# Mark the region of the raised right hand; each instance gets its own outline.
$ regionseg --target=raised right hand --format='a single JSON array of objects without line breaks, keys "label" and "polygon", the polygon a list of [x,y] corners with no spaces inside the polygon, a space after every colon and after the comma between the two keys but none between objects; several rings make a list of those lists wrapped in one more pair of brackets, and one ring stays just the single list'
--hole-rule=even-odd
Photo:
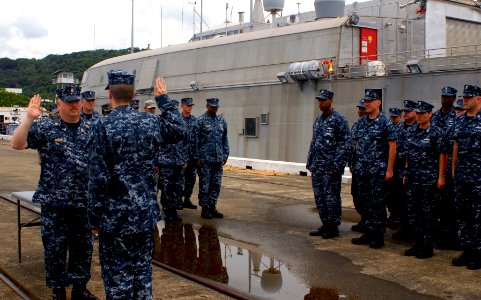
[{"label": "raised right hand", "polygon": [[41,106],[41,98],[39,94],[37,94],[33,96],[30,101],[27,110],[27,117],[33,120],[41,116],[43,112],[43,110]]}]

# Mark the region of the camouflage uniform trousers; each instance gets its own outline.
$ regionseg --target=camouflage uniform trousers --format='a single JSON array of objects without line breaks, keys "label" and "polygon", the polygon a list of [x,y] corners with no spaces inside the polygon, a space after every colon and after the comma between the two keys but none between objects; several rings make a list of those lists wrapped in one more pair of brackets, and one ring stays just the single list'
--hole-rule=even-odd
[{"label": "camouflage uniform trousers", "polygon": [[421,183],[415,182],[410,182],[410,196],[407,200],[407,213],[409,225],[414,231],[415,235],[416,243],[422,245],[432,245],[434,241],[434,237],[433,237],[435,226],[435,206],[438,195],[437,181],[432,182],[425,182]]},{"label": "camouflage uniform trousers", "polygon": [[461,243],[464,249],[481,251],[481,184],[473,182],[459,182],[455,181],[455,195],[457,210],[457,215],[462,217],[458,219],[458,225],[461,233],[460,240],[461,238]]},{"label": "camouflage uniform trousers", "polygon": [[386,193],[387,183],[384,178],[384,175],[360,175],[358,178],[359,197],[365,208],[365,225],[367,232],[377,234],[383,234],[386,229],[387,218],[386,211]]},{"label": "camouflage uniform trousers", "polygon": [[352,172],[351,190],[351,194],[353,199],[353,203],[356,211],[361,217],[362,221],[363,220],[364,212],[364,208],[363,204],[360,200],[359,195],[358,176],[357,174],[353,173]]},{"label": "camouflage uniform trousers", "polygon": [[214,206],[217,204],[217,200],[220,193],[222,176],[223,172],[223,166],[222,162],[203,162],[201,168],[199,168],[199,205],[203,207]]},{"label": "camouflage uniform trousers", "polygon": [[458,230],[456,209],[456,204],[454,194],[454,181],[452,177],[448,171],[445,177],[445,187],[439,191],[439,199],[436,206],[436,218],[439,219],[439,222],[437,230],[440,236],[446,235],[451,236],[457,236]]},{"label": "camouflage uniform trousers", "polygon": [[197,171],[196,162],[188,162],[187,166],[183,171],[183,177],[182,175],[183,183],[183,189],[182,196],[186,198],[190,198],[193,192],[193,190],[196,180]]},{"label": "camouflage uniform trousers", "polygon": [[[41,206],[41,221],[42,227],[41,232],[45,253],[45,265],[46,283],[49,288],[61,288],[72,284],[85,285],[89,280],[93,246],[93,236],[88,226],[87,210],[83,208],[55,208],[44,205]],[[67,250],[68,252],[68,263],[67,260]]]},{"label": "camouflage uniform trousers", "polygon": [[340,195],[341,187],[342,174],[337,174],[333,176],[329,175],[329,171],[321,168],[313,168],[312,173],[312,186],[314,194],[316,206],[321,220],[323,224],[330,224],[338,226],[341,224],[341,199]]},{"label": "camouflage uniform trousers", "polygon": [[395,172],[394,176],[391,181],[387,183],[388,192],[387,201],[387,205],[390,215],[390,220],[395,221],[402,221],[402,220],[406,210],[405,192],[403,181],[403,177]]},{"label": "camouflage uniform trousers", "polygon": [[102,274],[106,295],[106,299],[153,299],[152,286],[152,270],[153,232],[149,231],[125,235],[99,232],[99,256],[102,269]]},{"label": "camouflage uniform trousers", "polygon": [[161,196],[160,201],[163,209],[174,209],[177,207],[182,205],[181,198],[183,188],[182,175],[183,170],[183,166],[180,165],[176,166],[160,166],[159,171],[159,187],[161,191]]}]

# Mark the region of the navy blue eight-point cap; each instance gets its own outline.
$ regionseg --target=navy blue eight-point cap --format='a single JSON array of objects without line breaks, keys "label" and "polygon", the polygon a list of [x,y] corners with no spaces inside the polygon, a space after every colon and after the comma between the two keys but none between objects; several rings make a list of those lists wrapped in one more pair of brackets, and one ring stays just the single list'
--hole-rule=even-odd
[{"label": "navy blue eight-point cap", "polygon": [[95,100],[95,92],[91,91],[86,91],[81,93],[82,99],[89,100]]},{"label": "navy blue eight-point cap", "polygon": [[402,113],[401,109],[397,108],[389,108],[389,113],[390,117],[397,117],[401,115]]},{"label": "navy blue eight-point cap", "polygon": [[434,106],[424,101],[418,101],[417,104],[415,111],[418,112],[424,113],[425,112],[431,112],[434,107]]},{"label": "navy blue eight-point cap", "polygon": [[105,90],[108,90],[110,85],[124,84],[129,85],[133,85],[135,80],[135,75],[131,73],[125,71],[119,70],[112,70],[108,72],[107,71],[108,79],[108,84]]},{"label": "navy blue eight-point cap", "polygon": [[463,98],[459,98],[454,104],[454,109],[464,110]]},{"label": "navy blue eight-point cap", "polygon": [[449,97],[456,97],[457,91],[456,89],[448,86],[442,88],[442,96]]},{"label": "navy blue eight-point cap", "polygon": [[468,98],[476,96],[481,96],[481,88],[477,86],[473,85],[465,85],[464,88],[463,93],[463,97],[467,97]]},{"label": "navy blue eight-point cap", "polygon": [[359,108],[365,108],[365,104],[364,99],[360,99],[359,102],[360,103],[356,106]]},{"label": "navy blue eight-point cap", "polygon": [[132,101],[131,99],[130,106],[135,108],[139,108],[140,102],[140,100],[138,99],[133,99]]},{"label": "navy blue eight-point cap", "polygon": [[82,98],[80,91],[81,91],[80,87],[76,85],[67,85],[62,91],[62,96],[61,94],[60,99],[64,102],[71,102],[81,100]]},{"label": "navy blue eight-point cap", "polygon": [[403,111],[407,111],[410,112],[415,110],[417,105],[415,101],[409,100],[404,100],[404,104]]},{"label": "navy blue eight-point cap", "polygon": [[219,99],[217,98],[209,98],[205,100],[207,101],[207,104],[211,107],[219,107]]},{"label": "navy blue eight-point cap", "polygon": [[190,106],[194,105],[193,100],[192,98],[182,98],[181,100],[181,104],[187,105]]},{"label": "navy blue eight-point cap", "polygon": [[334,93],[330,91],[325,89],[321,89],[318,94],[315,98],[319,100],[322,100],[333,99]]},{"label": "navy blue eight-point cap", "polygon": [[367,90],[365,93],[364,99],[365,101],[376,100],[381,100],[378,92],[374,90]]}]

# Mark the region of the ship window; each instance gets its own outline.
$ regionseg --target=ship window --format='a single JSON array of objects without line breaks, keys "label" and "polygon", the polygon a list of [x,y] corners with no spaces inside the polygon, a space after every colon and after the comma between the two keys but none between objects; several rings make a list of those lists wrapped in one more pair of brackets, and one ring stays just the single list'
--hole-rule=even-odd
[{"label": "ship window", "polygon": [[265,114],[261,114],[260,117],[260,124],[263,125],[268,125],[268,120],[269,114],[267,113],[263,113]]},{"label": "ship window", "polygon": [[250,137],[257,137],[257,128],[258,118],[245,118],[245,136]]}]

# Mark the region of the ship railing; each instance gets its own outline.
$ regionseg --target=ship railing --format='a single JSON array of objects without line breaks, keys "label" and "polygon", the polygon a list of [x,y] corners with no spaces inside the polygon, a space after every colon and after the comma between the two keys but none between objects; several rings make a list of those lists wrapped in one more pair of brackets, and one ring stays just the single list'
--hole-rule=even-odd
[{"label": "ship railing", "polygon": [[[444,48],[415,50],[391,53],[384,53],[374,56],[358,56],[346,57],[341,54],[341,59],[337,62],[334,75],[331,78],[349,78],[373,76],[395,75],[414,73],[443,72],[466,70],[474,70],[481,69],[481,44],[475,44]],[[384,64],[385,68],[384,72],[377,72],[373,75],[369,62],[380,61]],[[420,68],[413,72],[408,66],[408,64],[415,64]]]}]

